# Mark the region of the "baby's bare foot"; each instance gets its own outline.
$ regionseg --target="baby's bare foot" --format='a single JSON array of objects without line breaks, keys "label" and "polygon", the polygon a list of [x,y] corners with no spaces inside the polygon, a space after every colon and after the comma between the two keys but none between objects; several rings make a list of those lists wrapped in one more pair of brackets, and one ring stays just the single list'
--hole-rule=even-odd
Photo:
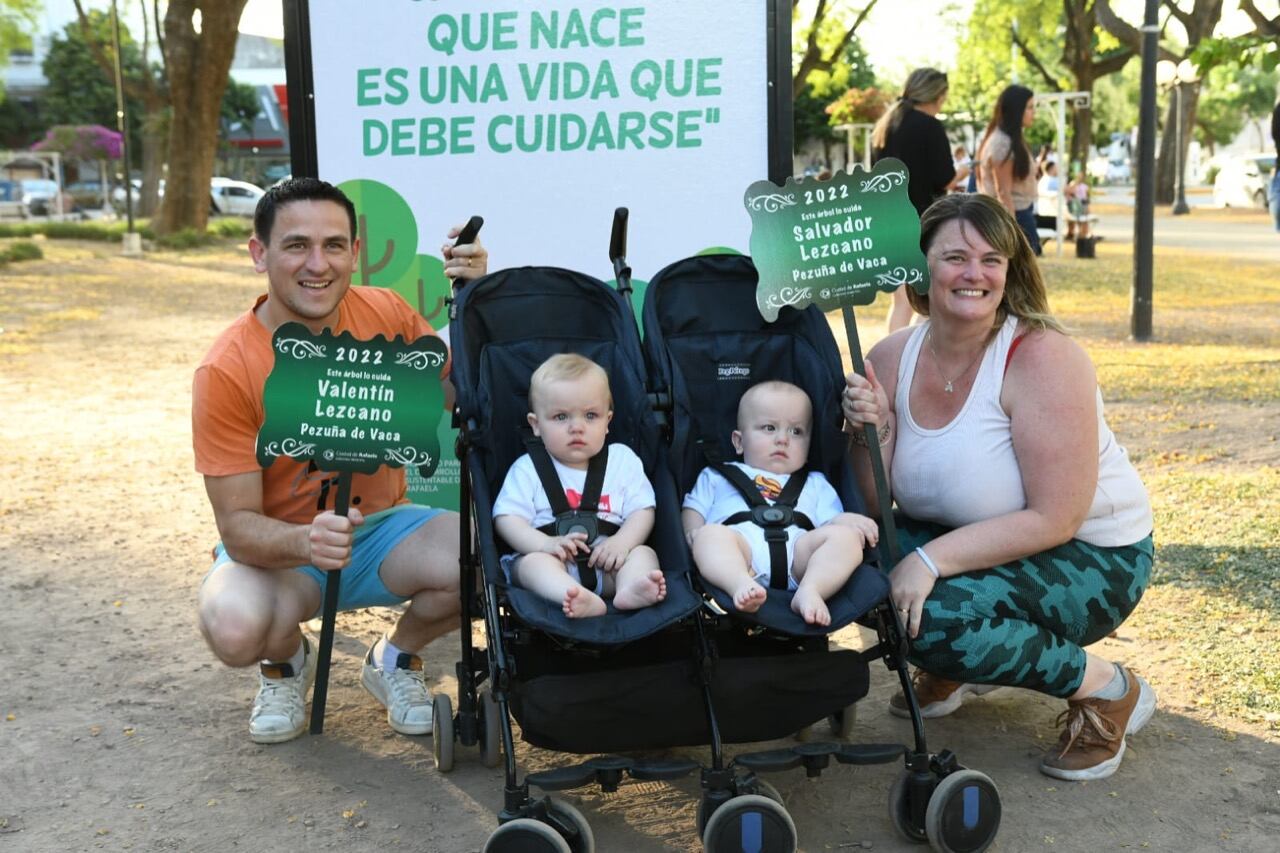
[{"label": "baby's bare foot", "polygon": [[807,624],[825,626],[831,623],[829,610],[825,602],[818,593],[800,587],[794,594],[791,606],[792,610],[801,616]]},{"label": "baby's bare foot", "polygon": [[645,576],[634,582],[626,588],[617,590],[613,600],[615,607],[620,610],[626,610],[637,609],[654,604],[664,599],[666,594],[666,584],[664,574],[655,568]]},{"label": "baby's bare foot", "polygon": [[567,590],[562,606],[564,614],[569,618],[583,618],[604,615],[607,610],[606,604],[598,595],[582,586],[576,586]]},{"label": "baby's bare foot", "polygon": [[734,606],[740,611],[750,613],[756,612],[762,605],[767,597],[766,590],[752,578],[736,589],[733,593]]}]

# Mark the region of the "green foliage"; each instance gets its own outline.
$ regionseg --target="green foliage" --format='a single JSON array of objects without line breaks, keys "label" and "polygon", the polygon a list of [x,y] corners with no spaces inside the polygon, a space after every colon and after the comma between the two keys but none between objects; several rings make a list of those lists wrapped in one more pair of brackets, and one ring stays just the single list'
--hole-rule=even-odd
[{"label": "green foliage", "polygon": [[[0,223],[0,238],[29,237],[41,235],[51,239],[77,239],[97,241],[119,241],[127,229],[127,223],[123,221],[111,222],[91,221],[87,222],[57,222]],[[146,220],[136,220],[136,230],[149,240],[154,236],[146,224]]]},{"label": "green foliage", "polygon": [[229,77],[221,106],[221,117],[225,126],[234,129],[238,125],[248,128],[262,111],[256,87],[249,84],[240,83]]},{"label": "green foliage", "polygon": [[1202,77],[1206,76],[1215,68],[1245,69],[1250,68],[1264,72],[1273,72],[1280,64],[1280,49],[1275,40],[1257,33],[1252,33],[1243,36],[1210,38],[1200,41],[1191,55],[1192,61],[1196,63]]},{"label": "green foliage", "polygon": [[[30,52],[32,48],[32,35],[37,25],[37,18],[43,7],[43,0],[0,0],[0,66],[6,64],[11,52],[16,51]],[[0,99],[3,99],[3,90],[0,88]]]},{"label": "green foliage", "polygon": [[966,34],[960,45],[955,70],[949,75],[950,87],[947,108],[949,112],[967,113],[974,123],[984,123],[989,119],[999,94],[1006,86],[1015,81],[1036,91],[1048,88],[1045,79],[1028,61],[1021,51],[1013,53],[1013,30],[1016,21],[1018,36],[1048,68],[1059,89],[1067,88],[1070,78],[1061,67],[1063,37],[1061,24],[1062,4],[1059,0],[1029,0],[1015,4],[1002,0],[976,0]]},{"label": "green foliage", "polygon": [[157,237],[155,241],[158,247],[178,250],[194,248],[209,244],[211,240],[210,235],[198,231],[192,227],[188,227]]},{"label": "green foliage", "polygon": [[[831,68],[811,70],[805,79],[806,85],[793,102],[795,143],[798,147],[808,140],[834,138],[833,126],[842,122],[827,113],[828,106],[850,88],[864,89],[875,85],[875,73],[856,33],[833,62]],[[852,21],[845,18],[847,11],[835,3],[819,23],[818,45],[822,56],[832,56]],[[798,8],[793,7],[793,69],[798,69],[813,22],[799,20]]]},{"label": "green foliage", "polygon": [[40,223],[0,223],[0,238],[28,237],[44,233]]},{"label": "green foliage", "polygon": [[[92,55],[77,20],[73,20],[59,33],[54,34],[41,69],[49,83],[44,95],[44,114],[48,124],[100,124],[105,127],[115,127],[115,83]],[[111,16],[94,8],[87,13],[88,27],[95,41],[105,45],[111,45]],[[141,67],[142,56],[123,22],[120,26],[120,61],[129,67]],[[131,110],[142,109],[131,102]]]},{"label": "green foliage", "polygon": [[1198,134],[1203,141],[1212,144],[1227,144],[1238,134],[1250,117],[1265,116],[1270,112],[1280,73],[1274,68],[1267,70],[1245,65],[1240,67],[1222,66],[1211,68],[1202,83],[1196,113],[1196,123]]},{"label": "green foliage", "polygon": [[[78,20],[72,20],[61,33],[53,36],[41,70],[49,82],[42,99],[41,116],[47,125],[100,125],[113,129],[117,127],[117,103],[113,77],[96,60],[85,39]],[[148,74],[139,48],[122,22],[120,26],[121,64],[125,76]],[[109,57],[111,48],[111,22],[109,13],[91,9],[87,14],[88,27],[94,42],[105,45]],[[127,98],[130,117],[131,154],[141,151],[138,129],[144,113],[143,105],[137,99]]]},{"label": "green foliage", "polygon": [[1100,148],[1113,133],[1127,133],[1137,125],[1138,119],[1141,62],[1131,60],[1120,72],[1107,76],[1096,81],[1093,88],[1092,110],[1094,141]]},{"label": "green foliage", "polygon": [[6,261],[11,262],[39,259],[44,257],[43,250],[35,243],[23,240],[12,243],[3,251],[3,256]]},{"label": "green foliage", "polygon": [[24,149],[40,138],[47,124],[40,118],[38,102],[30,98],[5,98],[0,104],[0,148],[9,149]]},{"label": "green foliage", "polygon": [[222,238],[247,238],[252,235],[253,224],[251,219],[242,217],[221,217],[209,219],[207,231],[211,236]]},{"label": "green foliage", "polygon": [[860,123],[875,123],[894,100],[890,94],[873,86],[864,89],[851,88],[825,109],[833,124]]}]

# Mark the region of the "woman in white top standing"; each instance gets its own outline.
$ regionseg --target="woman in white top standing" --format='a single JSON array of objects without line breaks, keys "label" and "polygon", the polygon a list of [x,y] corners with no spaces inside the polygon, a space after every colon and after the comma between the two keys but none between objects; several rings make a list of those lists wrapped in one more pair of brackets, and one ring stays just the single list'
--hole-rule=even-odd
[{"label": "woman in white top standing", "polygon": [[[917,666],[916,691],[925,716],[941,716],[958,708],[964,698],[1004,685],[1028,688],[1069,700],[1061,738],[1040,763],[1043,773],[1063,779],[1100,779],[1114,772],[1123,757],[1125,735],[1143,726],[1155,709],[1155,694],[1142,678],[1083,649],[1111,633],[1133,610],[1149,582],[1153,556],[1151,511],[1145,488],[1105,422],[1095,372],[1088,356],[1051,315],[1038,265],[1011,215],[991,197],[969,193],[934,202],[922,219],[921,243],[931,272],[931,289],[924,295],[909,293],[914,309],[929,321],[886,337],[867,356],[867,378],[849,375],[842,405],[856,444],[864,442],[861,424],[875,424],[897,508],[905,555],[890,573],[893,600],[912,639],[911,659]],[[864,492],[873,506],[874,489],[865,445],[853,453]],[[905,712],[904,699],[896,695],[890,709]]]},{"label": "woman in white top standing", "polygon": [[978,191],[997,199],[1014,218],[1027,239],[1033,253],[1038,256],[1042,252],[1035,221],[1035,207],[1038,195],[1036,166],[1030,150],[1023,137],[1023,131],[1035,121],[1035,102],[1032,90],[1016,84],[1009,86],[1002,92],[978,149]]}]

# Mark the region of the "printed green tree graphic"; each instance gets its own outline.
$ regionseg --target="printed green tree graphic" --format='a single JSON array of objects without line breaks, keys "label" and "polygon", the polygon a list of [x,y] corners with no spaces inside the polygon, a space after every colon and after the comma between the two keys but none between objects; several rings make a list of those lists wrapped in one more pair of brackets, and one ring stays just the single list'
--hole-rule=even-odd
[{"label": "printed green tree graphic", "polygon": [[[377,181],[360,179],[343,182],[339,186],[351,199],[356,208],[357,218],[357,236],[361,243],[357,269],[353,279],[357,285],[393,286],[416,261],[418,244],[418,228],[412,209],[396,190]],[[411,305],[416,301],[406,296]]]}]

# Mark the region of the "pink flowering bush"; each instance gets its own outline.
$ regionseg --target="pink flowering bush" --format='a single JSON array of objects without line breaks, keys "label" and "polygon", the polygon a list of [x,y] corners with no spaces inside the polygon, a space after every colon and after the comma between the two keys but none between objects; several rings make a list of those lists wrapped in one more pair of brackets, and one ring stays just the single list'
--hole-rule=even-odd
[{"label": "pink flowering bush", "polygon": [[49,128],[44,139],[31,146],[33,150],[58,152],[71,159],[86,160],[118,159],[122,156],[123,140],[120,133],[100,125],[60,125]]}]

